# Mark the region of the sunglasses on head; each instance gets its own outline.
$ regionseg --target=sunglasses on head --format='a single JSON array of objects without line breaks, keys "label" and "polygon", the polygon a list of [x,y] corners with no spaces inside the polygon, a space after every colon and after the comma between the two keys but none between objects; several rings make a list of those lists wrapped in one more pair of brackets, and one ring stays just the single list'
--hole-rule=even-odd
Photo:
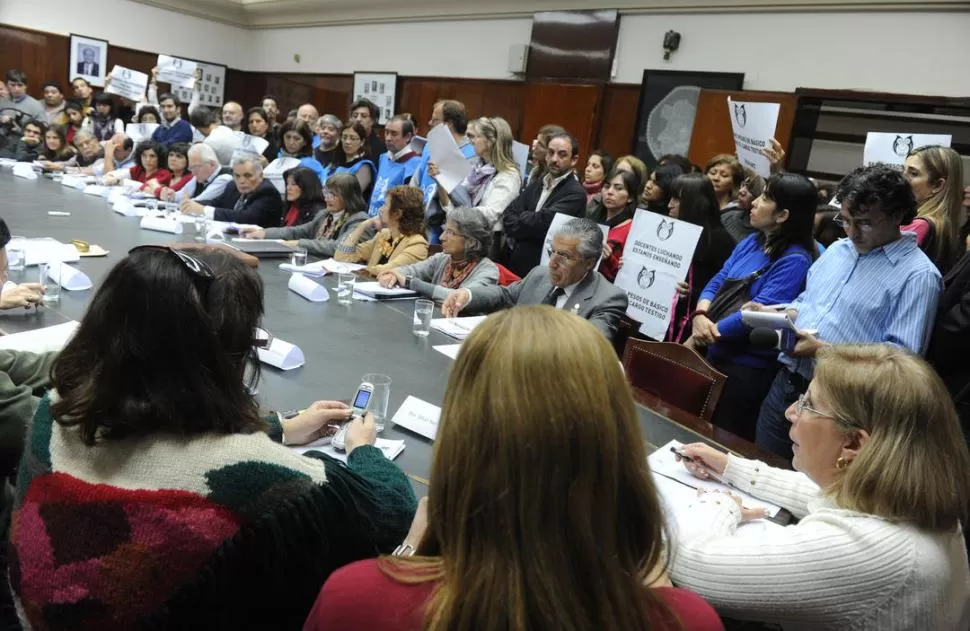
[{"label": "sunglasses on head", "polygon": [[131,249],[128,253],[130,255],[136,252],[150,250],[168,252],[175,256],[178,259],[193,278],[198,278],[210,281],[216,276],[207,263],[179,249],[170,246],[158,245],[142,245]]}]

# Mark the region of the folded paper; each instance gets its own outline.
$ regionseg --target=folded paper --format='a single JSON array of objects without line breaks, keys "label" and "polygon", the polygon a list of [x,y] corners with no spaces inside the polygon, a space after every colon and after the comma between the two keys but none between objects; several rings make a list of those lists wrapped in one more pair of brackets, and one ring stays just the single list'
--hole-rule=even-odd
[{"label": "folded paper", "polygon": [[140,228],[144,229],[174,234],[182,234],[183,230],[183,225],[176,217],[160,216],[145,216],[141,219]]},{"label": "folded paper", "polygon": [[61,262],[62,263],[51,263],[48,269],[48,278],[53,281],[57,282],[62,288],[72,291],[81,291],[89,289],[93,286],[92,282],[88,276],[74,267]]},{"label": "folded paper", "polygon": [[303,351],[297,346],[282,340],[278,338],[274,338],[268,348],[261,348],[257,349],[258,356],[260,361],[285,371],[294,369],[304,365],[305,359]]},{"label": "folded paper", "polygon": [[435,438],[441,413],[441,408],[413,396],[408,396],[404,402],[392,418],[394,424],[410,430],[432,440]]},{"label": "folded paper", "polygon": [[323,302],[329,300],[329,294],[326,288],[320,285],[310,278],[302,274],[296,273],[292,274],[288,283],[288,288],[292,291],[312,302]]}]

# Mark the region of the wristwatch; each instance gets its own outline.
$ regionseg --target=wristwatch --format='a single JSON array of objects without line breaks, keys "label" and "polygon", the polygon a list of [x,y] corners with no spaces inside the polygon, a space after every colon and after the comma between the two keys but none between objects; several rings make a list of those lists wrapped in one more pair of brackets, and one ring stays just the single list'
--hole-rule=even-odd
[{"label": "wristwatch", "polygon": [[410,544],[406,543],[402,543],[393,551],[392,555],[399,557],[410,557],[414,555],[416,551],[415,547]]},{"label": "wristwatch", "polygon": [[405,280],[404,287],[406,289],[411,289],[411,282],[413,277],[411,276],[405,276]]}]

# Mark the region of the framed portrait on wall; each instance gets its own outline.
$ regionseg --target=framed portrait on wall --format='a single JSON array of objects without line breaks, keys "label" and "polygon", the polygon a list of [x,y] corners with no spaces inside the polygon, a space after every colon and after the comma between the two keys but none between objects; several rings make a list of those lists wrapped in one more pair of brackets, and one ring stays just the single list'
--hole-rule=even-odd
[{"label": "framed portrait on wall", "polygon": [[383,126],[396,114],[396,99],[397,73],[383,72],[354,72],[354,84],[352,102],[362,98],[370,100],[378,106],[380,114],[377,124]]},{"label": "framed portrait on wall", "polygon": [[688,155],[698,102],[702,89],[739,90],[743,88],[744,73],[702,72],[659,70],[644,69],[639,99],[637,120],[632,151],[652,169],[661,156],[668,154]]},{"label": "framed portrait on wall", "polygon": [[84,78],[91,86],[104,87],[105,83],[105,78],[109,70],[107,66],[108,41],[74,34],[70,34],[68,80],[69,81],[79,77]]}]

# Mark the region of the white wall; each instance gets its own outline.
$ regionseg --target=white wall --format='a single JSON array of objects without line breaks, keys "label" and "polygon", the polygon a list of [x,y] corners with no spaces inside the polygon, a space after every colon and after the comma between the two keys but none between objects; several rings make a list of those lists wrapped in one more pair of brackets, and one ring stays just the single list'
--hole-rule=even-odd
[{"label": "white wall", "polygon": [[[346,73],[357,71],[395,71],[403,75],[504,79],[512,76],[507,72],[510,47],[515,44],[528,45],[531,35],[532,18],[415,22],[263,30],[254,32],[255,43],[249,70],[271,72]],[[296,63],[292,57],[296,52],[302,56],[301,63]]]},{"label": "white wall", "polygon": [[[643,68],[745,72],[745,89],[791,91],[797,87],[868,90],[940,96],[970,96],[970,75],[966,65],[970,55],[970,13],[808,13],[624,16],[621,21],[616,82],[641,83]],[[663,62],[662,35],[671,28],[683,34],[681,46],[669,62]]]},{"label": "white wall", "polygon": [[50,0],[39,2],[32,0],[0,0],[0,23],[65,35],[72,33],[108,40],[111,44],[143,51],[166,53],[222,64],[235,68],[246,65],[247,44],[253,35],[247,30],[124,0]]}]

